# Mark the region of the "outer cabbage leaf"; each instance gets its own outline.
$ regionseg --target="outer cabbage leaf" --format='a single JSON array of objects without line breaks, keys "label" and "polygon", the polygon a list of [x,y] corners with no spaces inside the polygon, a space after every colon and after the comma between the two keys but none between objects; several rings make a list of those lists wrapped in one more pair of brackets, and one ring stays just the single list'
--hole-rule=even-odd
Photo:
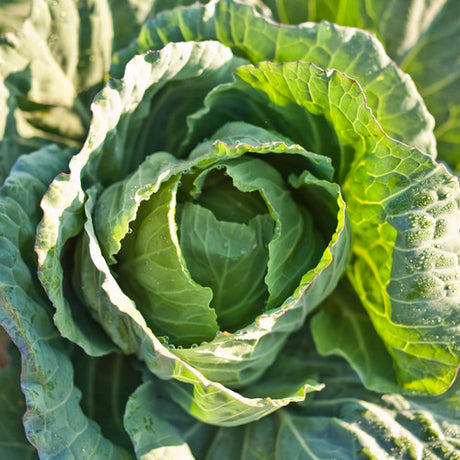
[{"label": "outer cabbage leaf", "polygon": [[366,458],[392,459],[405,457],[442,459],[447,458],[457,459],[460,445],[459,405],[459,390],[454,388],[438,399],[417,399],[394,394],[376,394],[364,390],[355,376],[347,376],[347,368],[339,363],[329,363],[328,367],[336,366],[335,374],[323,379],[328,390],[318,393],[319,397],[308,401],[302,409],[287,408],[261,420],[243,427],[219,429],[207,451],[206,459],[217,459],[224,455],[228,458],[255,459],[261,457],[269,459],[300,458],[304,459],[337,458],[345,459]]},{"label": "outer cabbage leaf", "polygon": [[[389,135],[410,145],[416,146],[435,156],[436,151],[433,131],[433,120],[410,78],[396,67],[374,36],[361,30],[346,28],[327,23],[305,24],[298,27],[288,27],[273,23],[255,12],[253,8],[235,1],[225,0],[204,6],[197,5],[189,8],[180,8],[162,13],[146,22],[137,39],[127,49],[116,53],[110,72],[112,76],[121,77],[126,63],[135,55],[154,49],[160,49],[169,42],[196,40],[217,40],[230,47],[235,54],[247,58],[253,63],[264,61],[278,62],[301,61],[311,62],[324,69],[335,68],[358,80],[366,94],[367,101],[378,121]],[[326,139],[318,133],[311,133],[307,144],[290,135],[292,139],[314,152],[332,156],[329,146],[321,150]]]},{"label": "outer cabbage leaf", "polygon": [[[169,0],[108,0],[112,16],[115,33],[113,39],[113,50],[118,50],[129,45],[132,40],[136,37],[142,24],[150,17],[154,17],[162,11],[193,4],[196,0],[175,0],[172,2]],[[249,1],[247,3],[258,3],[258,0]],[[208,3],[208,0],[200,3]],[[268,7],[264,9],[268,13]]]},{"label": "outer cabbage leaf", "polygon": [[424,1],[406,0],[402,1],[360,0],[333,1],[325,0],[263,0],[271,9],[275,19],[288,24],[297,24],[304,21],[311,21],[315,22],[325,20],[342,25],[373,31],[383,44],[386,51],[396,62],[413,79],[429,110],[436,119],[435,135],[440,159],[446,161],[456,172],[460,171],[460,138],[458,134],[460,125],[460,63],[458,59],[458,49],[460,45],[460,4],[457,0]]},{"label": "outer cabbage leaf", "polygon": [[423,20],[419,20],[420,26],[420,32],[417,41],[409,42],[411,46],[399,50],[396,59],[401,68],[412,76],[430,112],[434,115],[436,122],[435,134],[437,141],[439,159],[444,161],[458,174],[460,169],[460,64],[457,51],[460,45],[460,4],[454,0],[448,0],[439,5],[434,3],[428,6],[426,15],[422,16]]},{"label": "outer cabbage leaf", "polygon": [[[244,426],[228,428],[215,428],[197,421],[183,412],[169,400],[155,382],[149,381],[135,393],[129,403],[126,417],[132,418],[132,436],[139,440],[138,455],[147,451],[154,459],[166,454],[175,455],[179,452],[186,458],[204,458],[208,460],[224,458],[281,460],[287,458],[315,459],[330,458],[353,459],[358,458],[401,459],[406,457],[442,459],[447,458],[457,459],[460,446],[459,400],[460,394],[457,384],[446,393],[437,397],[409,397],[389,392],[375,393],[365,389],[345,361],[338,358],[322,358],[316,354],[306,332],[302,331],[290,339],[284,353],[279,357],[285,369],[308,372],[327,384],[322,392],[311,394],[307,401],[281,410],[260,420]],[[153,442],[147,435],[153,432],[158,434]],[[145,410],[148,405],[148,415]]]},{"label": "outer cabbage leaf", "polygon": [[[127,402],[131,395],[142,382],[141,377],[142,366],[134,356],[127,356],[118,352],[95,358],[88,356],[79,347],[74,347],[71,351],[70,356],[74,371],[74,378],[75,384],[81,392],[80,407],[89,420],[99,426],[104,437],[117,447],[123,448],[119,450],[127,458],[132,458],[133,446],[125,428],[124,417]],[[85,452],[91,459],[91,454],[96,458],[101,455],[97,446],[93,454],[86,448]]]},{"label": "outer cabbage leaf", "polygon": [[[161,12],[177,8],[183,6],[189,6],[197,3],[196,0],[131,0],[109,0],[115,31],[113,47],[115,52],[129,45],[132,40],[136,37],[143,23],[149,18],[153,18]],[[255,8],[260,12],[267,16],[271,15],[270,9],[264,4],[262,0],[243,0],[242,2]],[[200,4],[207,4],[211,0],[202,0]]]},{"label": "outer cabbage leaf", "polygon": [[158,0],[108,0],[112,17],[114,34],[112,49],[115,51],[129,45],[130,41],[136,36],[143,22],[150,16],[156,15],[155,5],[159,3]]},{"label": "outer cabbage leaf", "polygon": [[55,146],[50,146],[32,154],[22,157],[16,164],[0,192],[0,219],[1,237],[0,291],[1,297],[0,322],[22,353],[21,388],[25,396],[27,410],[23,420],[27,437],[37,450],[42,458],[56,458],[60,456],[78,456],[83,452],[90,454],[95,451],[109,458],[130,458],[126,451],[104,437],[98,425],[87,418],[80,406],[81,392],[73,383],[73,365],[69,357],[69,346],[60,336],[51,319],[51,308],[36,278],[36,260],[33,254],[36,226],[41,216],[39,202],[56,173],[65,169],[72,152],[62,150]]},{"label": "outer cabbage leaf", "polygon": [[317,351],[323,356],[338,355],[346,359],[357,373],[366,388],[377,389],[377,391],[392,392],[396,393],[400,391],[395,378],[395,372],[392,359],[382,340],[376,332],[371,319],[363,307],[359,297],[345,277],[344,277],[337,287],[311,319],[311,331]]},{"label": "outer cabbage leaf", "polygon": [[446,396],[445,401],[438,409],[441,413],[432,413],[432,406],[423,401],[416,401],[393,394],[376,395],[367,393],[359,387],[348,393],[331,397],[329,392],[329,399],[315,401],[309,406],[312,410],[296,411],[286,409],[247,426],[231,429],[221,429],[215,436],[207,452],[207,459],[218,459],[223,454],[230,458],[253,459],[262,457],[269,459],[299,458],[304,459],[339,458],[344,459],[367,458],[391,459],[402,458],[406,455],[422,458],[426,456],[433,459],[458,458],[459,439],[458,434],[458,419],[447,415],[449,411],[448,404],[458,404],[458,396]]},{"label": "outer cabbage leaf", "polygon": [[11,346],[8,353],[8,364],[4,367],[0,362],[0,384],[2,389],[0,400],[0,451],[2,455],[11,458],[15,458],[34,459],[38,458],[36,451],[28,441],[25,435],[22,423],[22,417],[26,409],[23,395],[20,389],[20,356],[18,350]]},{"label": "outer cabbage leaf", "polygon": [[88,106],[97,89],[99,89],[110,62],[112,50],[112,17],[106,0],[90,0],[83,2],[68,0],[57,2],[49,0],[33,0],[30,15],[17,31],[0,36],[0,104],[9,109],[0,111],[0,183],[2,183],[14,162],[21,154],[30,152],[52,142],[73,146],[83,143],[90,117]]},{"label": "outer cabbage leaf", "polygon": [[30,0],[4,0],[2,7],[2,13],[0,19],[0,34],[2,34],[16,30],[27,16],[29,12],[30,8]]},{"label": "outer cabbage leaf", "polygon": [[[124,417],[126,429],[132,439],[136,452],[137,458],[159,459],[164,458],[177,458],[188,460],[195,459],[186,441],[186,437],[179,433],[176,426],[183,420],[190,423],[188,414],[180,410],[177,405],[159,396],[157,391],[158,383],[151,381],[145,383],[134,392],[127,405]],[[168,414],[164,418],[161,414]],[[200,422],[195,422],[196,426]]]}]

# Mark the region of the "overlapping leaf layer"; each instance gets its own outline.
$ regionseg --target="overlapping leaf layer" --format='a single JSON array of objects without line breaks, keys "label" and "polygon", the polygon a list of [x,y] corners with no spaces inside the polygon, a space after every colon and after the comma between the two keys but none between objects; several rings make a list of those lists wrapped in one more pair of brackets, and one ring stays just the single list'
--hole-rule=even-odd
[{"label": "overlapping leaf layer", "polygon": [[[433,2],[366,2],[215,0],[203,4],[190,1],[32,0],[29,19],[0,38],[0,324],[12,340],[9,357],[2,355],[0,413],[0,457],[53,458],[359,458],[457,458],[460,447],[460,406],[457,374],[460,360],[460,190],[457,176],[436,160],[437,155],[454,170],[458,167],[458,64],[451,45],[460,35],[456,0]],[[16,11],[8,4],[0,10],[21,18],[27,5]],[[390,21],[390,12],[407,12]]]}]

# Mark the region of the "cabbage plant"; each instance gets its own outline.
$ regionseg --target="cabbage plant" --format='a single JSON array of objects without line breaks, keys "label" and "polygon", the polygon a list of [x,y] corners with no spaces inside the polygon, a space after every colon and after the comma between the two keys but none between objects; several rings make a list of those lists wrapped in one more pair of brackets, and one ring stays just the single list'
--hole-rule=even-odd
[{"label": "cabbage plant", "polygon": [[32,0],[29,17],[15,30],[0,37],[0,255],[0,320],[2,327],[0,438],[1,458],[307,458],[457,458],[460,447],[460,390],[457,376],[460,360],[460,218],[459,161],[460,67],[456,43],[460,42],[460,4],[454,0],[435,2],[362,2],[218,0],[202,3],[187,1]]}]

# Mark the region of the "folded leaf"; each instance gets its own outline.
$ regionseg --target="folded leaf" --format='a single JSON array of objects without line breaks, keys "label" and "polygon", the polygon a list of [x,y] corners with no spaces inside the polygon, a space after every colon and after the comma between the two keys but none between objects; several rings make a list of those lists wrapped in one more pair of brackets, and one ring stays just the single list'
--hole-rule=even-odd
[{"label": "folded leaf", "polygon": [[52,142],[78,147],[83,142],[90,117],[89,102],[101,85],[110,62],[112,50],[112,19],[106,0],[90,0],[83,2],[64,0],[57,2],[50,0],[32,0],[29,16],[17,31],[5,34],[0,39],[0,103],[10,110],[0,112],[0,185],[14,162],[21,154],[30,152]]},{"label": "folded leaf", "polygon": [[68,354],[68,345],[58,333],[51,319],[51,309],[36,278],[36,262],[33,253],[36,226],[40,218],[39,201],[56,173],[65,169],[71,153],[52,145],[20,159],[0,191],[0,224],[3,236],[1,240],[0,288],[1,296],[0,322],[22,353],[21,387],[25,397],[27,410],[23,420],[27,437],[42,457],[75,456],[85,452],[90,455],[94,452],[112,459],[130,458],[126,451],[104,437],[99,426],[85,415],[80,406],[81,392],[73,383],[73,366]]},{"label": "folded leaf", "polygon": [[455,0],[436,2],[406,0],[394,2],[382,2],[378,0],[352,0],[340,1],[333,4],[322,0],[264,0],[273,12],[275,19],[287,24],[297,24],[304,21],[318,22],[325,20],[345,26],[354,27],[371,31],[375,33],[384,46],[387,53],[403,71],[408,73],[414,81],[429,111],[436,119],[435,133],[439,158],[445,161],[456,171],[460,171],[459,137],[458,132],[460,120],[460,103],[458,87],[460,83],[460,64],[456,58],[460,33],[460,4]]},{"label": "folded leaf", "polygon": [[[196,3],[191,0],[31,0],[29,19],[12,21],[10,0],[0,6],[0,31],[13,30],[0,36],[0,193],[0,336],[0,380],[5,394],[0,399],[0,457],[23,455],[44,458],[359,458],[456,458],[460,447],[459,426],[460,184],[437,160],[436,133],[443,161],[456,168],[458,68],[455,49],[460,24],[456,0],[383,2],[379,0],[215,0]],[[437,128],[411,78],[399,68],[410,71],[437,120]],[[275,21],[298,23],[307,19],[332,21],[285,26]],[[10,344],[10,358],[1,343]]]},{"label": "folded leaf", "polygon": [[[281,26],[257,14],[253,8],[231,0],[225,0],[204,6],[200,5],[167,11],[147,21],[141,30],[138,39],[127,48],[116,53],[110,74],[118,78],[122,76],[124,66],[134,55],[161,48],[171,42],[194,40],[217,40],[230,47],[236,55],[245,57],[253,63],[268,61],[280,63],[294,61],[311,62],[324,69],[336,69],[357,80],[366,94],[367,102],[380,124],[389,135],[407,144],[416,146],[432,155],[436,154],[435,139],[433,133],[434,123],[411,79],[396,67],[374,36],[362,30],[348,28],[326,23],[307,23],[297,27]],[[314,152],[333,155],[329,143],[331,139],[317,130],[311,131],[307,123],[300,127],[291,122],[289,138]],[[295,16],[301,19],[304,9],[296,2]],[[339,10],[348,13],[354,9],[348,6]],[[337,12],[335,6],[330,10]]]},{"label": "folded leaf", "polygon": [[[137,389],[128,402],[124,418],[126,429],[132,439],[136,452],[137,458],[159,459],[166,458],[178,458],[186,460],[195,459],[188,445],[175,426],[184,418],[188,421],[187,415],[172,403],[157,395],[155,382],[151,381],[144,384]],[[166,415],[166,419],[162,416]]]},{"label": "folded leaf", "polygon": [[[162,429],[166,420],[174,425],[175,429],[160,437],[154,452],[168,451],[179,448],[181,442],[187,442],[196,458],[219,459],[223,456],[228,458],[281,460],[287,458],[335,458],[354,459],[363,455],[388,460],[405,456],[436,459],[455,458],[460,447],[460,427],[458,415],[460,391],[457,384],[443,395],[435,397],[409,397],[389,392],[377,393],[364,389],[357,375],[353,373],[345,361],[338,358],[321,358],[312,350],[307,333],[303,331],[290,339],[286,352],[280,361],[285,363],[284,368],[309,370],[327,385],[323,391],[311,394],[307,401],[284,409],[247,425],[213,430],[183,413],[157,391],[149,390],[149,402],[155,398],[156,408],[150,412],[151,429]],[[158,413],[167,414],[159,420]]]},{"label": "folded leaf", "polygon": [[12,345],[8,353],[10,360],[9,365],[0,368],[0,384],[2,389],[0,401],[0,452],[5,456],[12,458],[17,458],[34,459],[38,458],[36,451],[28,441],[25,435],[22,423],[22,418],[26,409],[23,395],[20,390],[20,373],[21,371],[20,358],[18,351]]}]

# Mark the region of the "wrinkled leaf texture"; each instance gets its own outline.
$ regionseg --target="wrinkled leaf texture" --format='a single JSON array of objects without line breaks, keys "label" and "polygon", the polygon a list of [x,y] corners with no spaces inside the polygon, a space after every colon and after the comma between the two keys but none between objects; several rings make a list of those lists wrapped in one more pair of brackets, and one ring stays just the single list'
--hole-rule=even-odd
[{"label": "wrinkled leaf texture", "polygon": [[[459,302],[458,273],[458,184],[445,169],[436,165],[422,152],[393,141],[381,133],[381,127],[391,136],[435,155],[432,121],[411,80],[389,61],[380,45],[371,35],[355,29],[344,29],[328,23],[304,24],[297,28],[277,26],[241,4],[225,2],[166,12],[146,22],[137,41],[118,54],[111,72],[116,76],[130,55],[161,47],[167,42],[196,39],[217,39],[253,62],[268,60],[276,62],[298,60],[312,62],[323,68],[335,67],[353,79],[343,78],[339,72],[327,72],[323,80],[320,70],[311,72],[315,84],[304,93],[293,70],[295,64],[260,64],[258,68],[243,67],[237,71],[235,84],[218,88],[207,97],[205,109],[189,118],[190,129],[204,137],[217,125],[228,118],[229,106],[244,120],[254,122],[254,108],[246,110],[248,95],[257,94],[255,107],[267,106],[277,114],[275,119],[266,114],[263,122],[312,151],[332,155],[352,221],[355,258],[349,270],[349,276],[393,360],[399,382],[408,389],[438,393],[446,390],[455,377],[458,365],[458,322],[457,307]],[[295,126],[306,126],[299,121],[305,112],[283,115],[283,107],[303,105],[314,115],[323,114],[334,127],[340,150],[334,154],[333,145],[323,145],[328,127],[311,116],[308,123],[323,134],[316,143],[315,131],[295,132]],[[308,92],[316,90],[331,99],[324,101]],[[264,46],[256,39],[264,36]],[[362,110],[367,104],[373,111]],[[358,104],[352,110],[354,98]]]},{"label": "wrinkled leaf texture", "polygon": [[[111,72],[119,77],[130,55],[161,48],[170,41],[217,39],[251,62],[297,60],[312,61],[322,69],[334,67],[341,72],[326,72],[311,66],[309,77],[321,86],[341,89],[330,93],[328,123],[353,127],[338,136],[340,145],[334,163],[343,165],[338,174],[351,216],[356,245],[349,274],[354,290],[345,282],[311,322],[316,345],[322,354],[339,354],[347,358],[367,386],[385,393],[397,391],[393,366],[408,389],[444,391],[451,383],[458,363],[458,244],[458,185],[449,174],[421,152],[389,140],[371,116],[367,104],[387,134],[434,156],[433,122],[410,80],[391,63],[373,36],[326,23],[290,28],[277,27],[243,6],[224,1],[219,5],[167,12],[145,23],[138,41],[117,56]],[[325,455],[354,458],[361,453],[386,458],[410,455],[456,458],[459,447],[458,383],[442,396],[425,398],[373,393],[363,388],[338,360],[316,356],[307,367],[316,371],[298,379],[327,383],[327,387],[303,406],[285,409],[244,427],[216,428],[194,420],[168,399],[158,381],[149,379],[132,394],[123,421],[138,455],[212,458],[225,452],[229,458],[252,458],[263,453],[269,458],[320,458]],[[51,146],[18,161],[1,192],[1,321],[22,353],[22,386],[27,408],[24,424],[27,437],[43,458],[76,457],[94,452],[108,458],[132,458],[104,426],[102,430],[92,419],[97,417],[79,400],[87,401],[88,385],[74,386],[71,346],[60,336],[51,320],[53,313],[35,277],[36,264],[32,249],[40,213],[38,203],[54,176],[65,169],[71,152]],[[89,41],[103,52],[90,71],[62,58],[81,53],[69,28],[52,30],[68,36],[59,42],[67,51],[49,45],[49,29],[36,28],[40,18],[48,17],[50,4],[37,1],[31,18],[18,36],[6,35],[0,43],[0,99],[7,110],[0,119],[2,168],[4,177],[20,153],[32,151],[55,139],[65,144],[81,144],[89,113],[77,101],[89,102],[85,91],[101,84],[110,53],[105,42]],[[395,34],[392,30],[412,30],[402,22],[411,15],[390,14],[394,7],[411,9],[411,3],[385,5],[385,15],[380,14],[381,2],[340,2],[334,13],[327,2],[307,2],[308,20],[328,20],[375,30],[390,54],[414,79],[435,119],[440,155],[455,168],[458,161],[458,90],[458,62],[452,58],[453,43],[459,35],[455,1],[431,2],[418,19],[418,34]],[[244,69],[221,93],[239,86],[251,88],[254,76],[263,79],[273,75],[290,88],[289,65],[281,68],[268,65]],[[109,339],[89,318],[76,326],[88,353],[98,356],[114,350]],[[2,408],[17,398],[18,361],[13,352],[12,366],[0,371],[2,386],[10,397],[1,401]],[[17,424],[1,432],[0,447],[31,453]],[[288,1],[276,2],[275,17],[286,23],[302,19],[297,5],[295,20]],[[168,6],[145,4],[143,8],[127,2],[125,11],[142,21],[148,15]],[[266,90],[265,102],[275,105],[291,96]],[[39,64],[26,51],[30,43],[38,44],[43,61]],[[61,2],[59,12],[76,18],[73,2]],[[307,140],[309,149],[329,154],[320,140]],[[91,199],[83,206],[83,195],[76,195],[79,212],[90,213]],[[421,309],[423,315],[411,317],[404,306],[407,301]],[[58,102],[49,96],[49,89],[68,88]],[[356,122],[343,117],[357,101]],[[93,108],[104,119],[104,94]],[[128,27],[119,44],[127,44],[136,27]],[[104,21],[122,24],[121,16],[103,14]],[[219,103],[219,94],[209,98],[210,114]],[[419,370],[424,358],[429,363],[433,376]],[[89,219],[85,227],[90,244],[93,236]],[[291,130],[285,134],[295,140],[303,134]],[[99,2],[95,11],[108,11],[105,2]],[[66,120],[65,131],[56,126],[56,120]],[[90,39],[98,27],[94,24],[85,35]],[[267,443],[267,433],[273,433],[274,445]],[[392,155],[380,155],[381,144]],[[283,123],[270,127],[283,133]],[[264,48],[254,38],[264,36]],[[368,150],[376,133],[379,141]],[[87,358],[98,364],[105,358]],[[89,137],[86,147],[98,139]],[[8,68],[12,61],[22,65]],[[200,116],[191,122],[199,126]],[[152,429],[160,435],[152,439]],[[88,366],[97,373],[98,365]]]},{"label": "wrinkled leaf texture", "polygon": [[361,0],[330,1],[326,0],[263,0],[271,9],[275,20],[288,24],[296,24],[306,21],[315,22],[325,20],[342,25],[373,31],[382,43],[389,56],[394,59],[400,68],[411,76],[430,112],[436,119],[435,135],[440,159],[446,161],[457,174],[460,170],[460,94],[458,90],[460,83],[460,63],[458,59],[458,49],[460,45],[460,4],[457,0],[424,1],[406,0],[401,1]]}]

